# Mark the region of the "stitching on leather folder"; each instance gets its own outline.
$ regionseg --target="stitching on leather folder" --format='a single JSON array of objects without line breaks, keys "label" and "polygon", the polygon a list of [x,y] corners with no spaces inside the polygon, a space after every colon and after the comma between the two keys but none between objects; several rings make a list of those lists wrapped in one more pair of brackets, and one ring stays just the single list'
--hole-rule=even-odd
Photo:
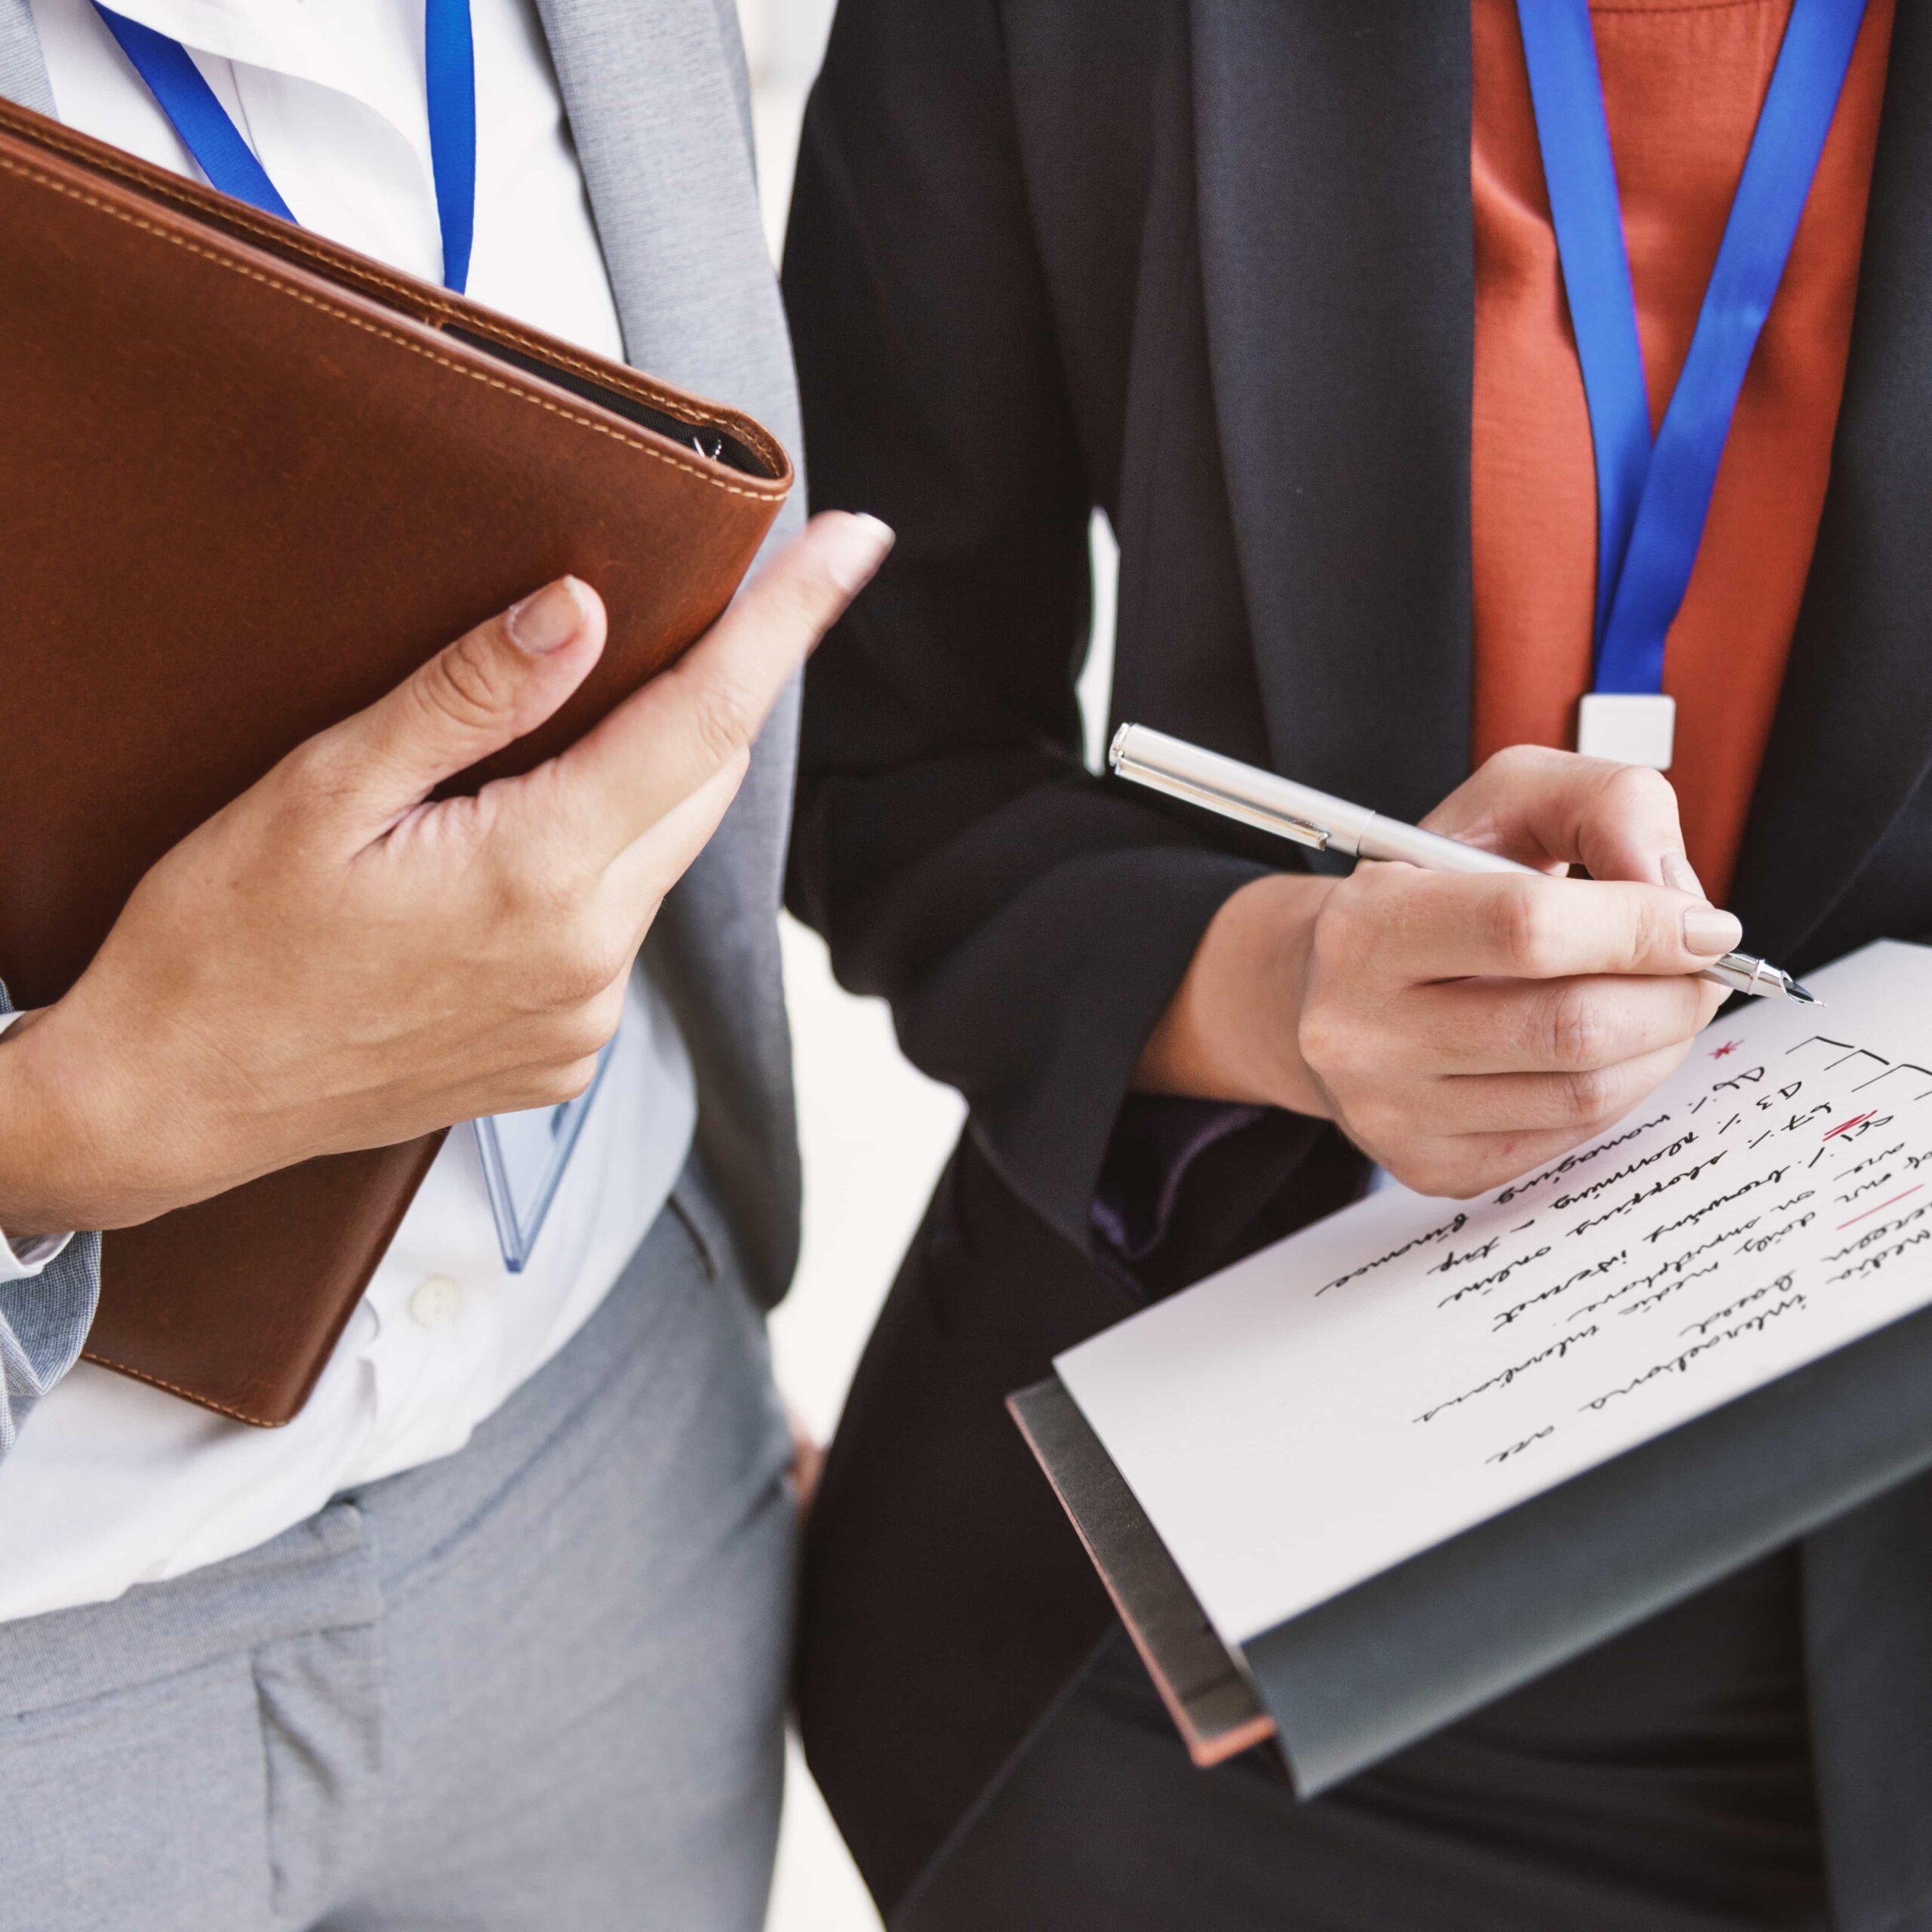
[{"label": "stitching on leather folder", "polygon": [[156,1387],[254,1426],[270,1428],[284,1426],[216,1401],[201,1394],[88,1349],[83,1351],[84,1358]]},{"label": "stitching on leather folder", "polygon": [[[544,359],[675,414],[725,430],[782,467],[787,461],[784,452],[748,417],[705,407],[699,399],[675,393],[633,369],[601,363],[493,312],[486,317],[494,336],[540,355]],[[176,195],[190,208],[198,205],[190,181],[155,181],[149,171],[60,137],[59,128],[36,128],[34,137],[64,155],[134,186],[139,192],[167,196]],[[334,274],[345,272],[339,260],[301,232],[238,202],[221,208],[220,218],[260,238],[267,246],[303,257]],[[468,326],[482,318],[441,298],[432,287],[402,276],[371,260],[357,259],[352,266],[355,275],[450,323]]]},{"label": "stitching on leather folder", "polygon": [[[397,274],[375,261],[358,260],[351,265],[355,275],[451,323],[466,327],[485,318],[491,331],[503,340],[538,354],[544,359],[677,415],[718,427],[757,448],[767,460],[785,467],[786,455],[751,419],[706,408],[699,399],[675,393],[622,365],[604,365],[502,316],[478,317],[441,298],[435,289]],[[245,204],[235,203],[220,208],[221,218],[262,240],[265,245],[301,257],[332,273],[343,273],[343,264],[297,229],[266,218]],[[156,182],[140,167],[122,163],[58,136],[63,130],[35,130],[36,139],[60,153],[132,185],[140,192],[168,196],[171,192],[195,186],[192,182]],[[198,205],[192,195],[183,194],[180,198],[191,208]]]},{"label": "stitching on leather folder", "polygon": [[725,493],[759,503],[771,503],[774,492],[742,488],[613,427],[513,386],[455,358],[443,355],[399,331],[388,328],[263,272],[242,264],[184,237],[34,168],[0,156],[0,169],[43,186],[367,333],[396,344],[440,366],[627,446]]}]

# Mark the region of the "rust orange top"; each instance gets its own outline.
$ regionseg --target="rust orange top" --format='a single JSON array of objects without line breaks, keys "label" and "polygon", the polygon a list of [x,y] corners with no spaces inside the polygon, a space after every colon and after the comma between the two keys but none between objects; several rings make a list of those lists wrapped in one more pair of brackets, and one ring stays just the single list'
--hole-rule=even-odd
[{"label": "rust orange top", "polygon": [[[1678,703],[1674,768],[1691,861],[1715,900],[1727,894],[1776,706],[1822,509],[1845,368],[1894,8],[1893,0],[1872,0],[1786,273],[1743,388],[1696,568],[1666,646],[1664,686]],[[1589,688],[1597,518],[1592,436],[1551,220],[1514,0],[1473,0],[1475,316],[1472,456],[1475,754],[1478,760],[1510,743],[1573,745],[1577,700]],[[1789,13],[1792,0],[1594,0],[1592,8],[1655,429],[1681,368]]]}]

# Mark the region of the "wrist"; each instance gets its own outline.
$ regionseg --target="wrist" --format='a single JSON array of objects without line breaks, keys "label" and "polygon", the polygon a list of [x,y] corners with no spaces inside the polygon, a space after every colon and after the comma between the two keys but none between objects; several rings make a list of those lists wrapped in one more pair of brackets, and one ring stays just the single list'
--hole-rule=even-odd
[{"label": "wrist", "polygon": [[1139,1091],[1274,1106],[1325,1118],[1332,1112],[1325,1094],[1300,1055],[1297,1037],[1315,921],[1336,881],[1303,874],[1280,873],[1252,881],[1226,900],[1205,931],[1180,986],[1142,1054],[1134,1083]]},{"label": "wrist", "polygon": [[125,1151],[141,1144],[138,1137],[115,1132],[114,1121],[130,1112],[118,1080],[82,1065],[69,1047],[58,1006],[29,1011],[0,1035],[0,1232],[16,1241],[74,1230],[128,1225],[179,1204],[158,1174],[140,1172]]},{"label": "wrist", "polygon": [[63,1232],[54,1180],[62,1165],[60,1129],[48,1118],[45,1094],[32,1073],[25,1044],[32,1029],[45,1017],[45,1009],[31,1009],[12,1020],[0,1033],[0,1233],[15,1242]]}]

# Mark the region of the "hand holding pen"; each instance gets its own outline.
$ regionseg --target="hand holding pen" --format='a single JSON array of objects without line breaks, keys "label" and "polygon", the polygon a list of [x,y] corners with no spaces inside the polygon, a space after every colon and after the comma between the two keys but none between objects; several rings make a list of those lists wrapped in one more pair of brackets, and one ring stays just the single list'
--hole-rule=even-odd
[{"label": "hand holding pen", "polygon": [[[1557,752],[1520,747],[1495,757],[1414,829],[1137,728],[1115,740],[1116,769],[1163,791],[1285,836],[1362,856],[1409,858],[1411,863],[1361,866],[1346,878],[1276,873],[1236,891],[1216,915],[1141,1059],[1137,1084],[1152,1091],[1257,1101],[1331,1118],[1398,1178],[1423,1193],[1466,1196],[1496,1185],[1607,1129],[1679,1065],[1729,989],[1749,981],[1775,996],[1807,997],[1787,976],[1732,952],[1743,936],[1734,917],[1708,904],[1684,856],[1674,792],[1657,773]],[[1573,864],[1589,869],[1587,880],[1562,876]]]},{"label": "hand holding pen", "polygon": [[[1497,852],[1398,820],[1139,725],[1127,724],[1117,731],[1108,754],[1110,768],[1118,776],[1312,848],[1339,851],[1346,857],[1404,863],[1433,872],[1453,873],[1534,873],[1536,869]],[[1728,952],[1703,971],[1703,977],[1734,992],[1817,1003],[1815,997],[1785,971],[1749,953]],[[1702,891],[1685,866],[1684,889]]]}]

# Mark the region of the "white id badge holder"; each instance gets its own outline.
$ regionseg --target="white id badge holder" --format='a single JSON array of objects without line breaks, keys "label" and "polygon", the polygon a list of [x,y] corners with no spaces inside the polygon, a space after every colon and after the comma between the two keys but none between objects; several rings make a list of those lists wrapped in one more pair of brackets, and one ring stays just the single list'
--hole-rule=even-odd
[{"label": "white id badge holder", "polygon": [[590,1085],[581,1096],[565,1103],[476,1119],[473,1123],[504,1263],[511,1274],[522,1272],[531,1254],[613,1055],[614,1041],[601,1053]]}]

